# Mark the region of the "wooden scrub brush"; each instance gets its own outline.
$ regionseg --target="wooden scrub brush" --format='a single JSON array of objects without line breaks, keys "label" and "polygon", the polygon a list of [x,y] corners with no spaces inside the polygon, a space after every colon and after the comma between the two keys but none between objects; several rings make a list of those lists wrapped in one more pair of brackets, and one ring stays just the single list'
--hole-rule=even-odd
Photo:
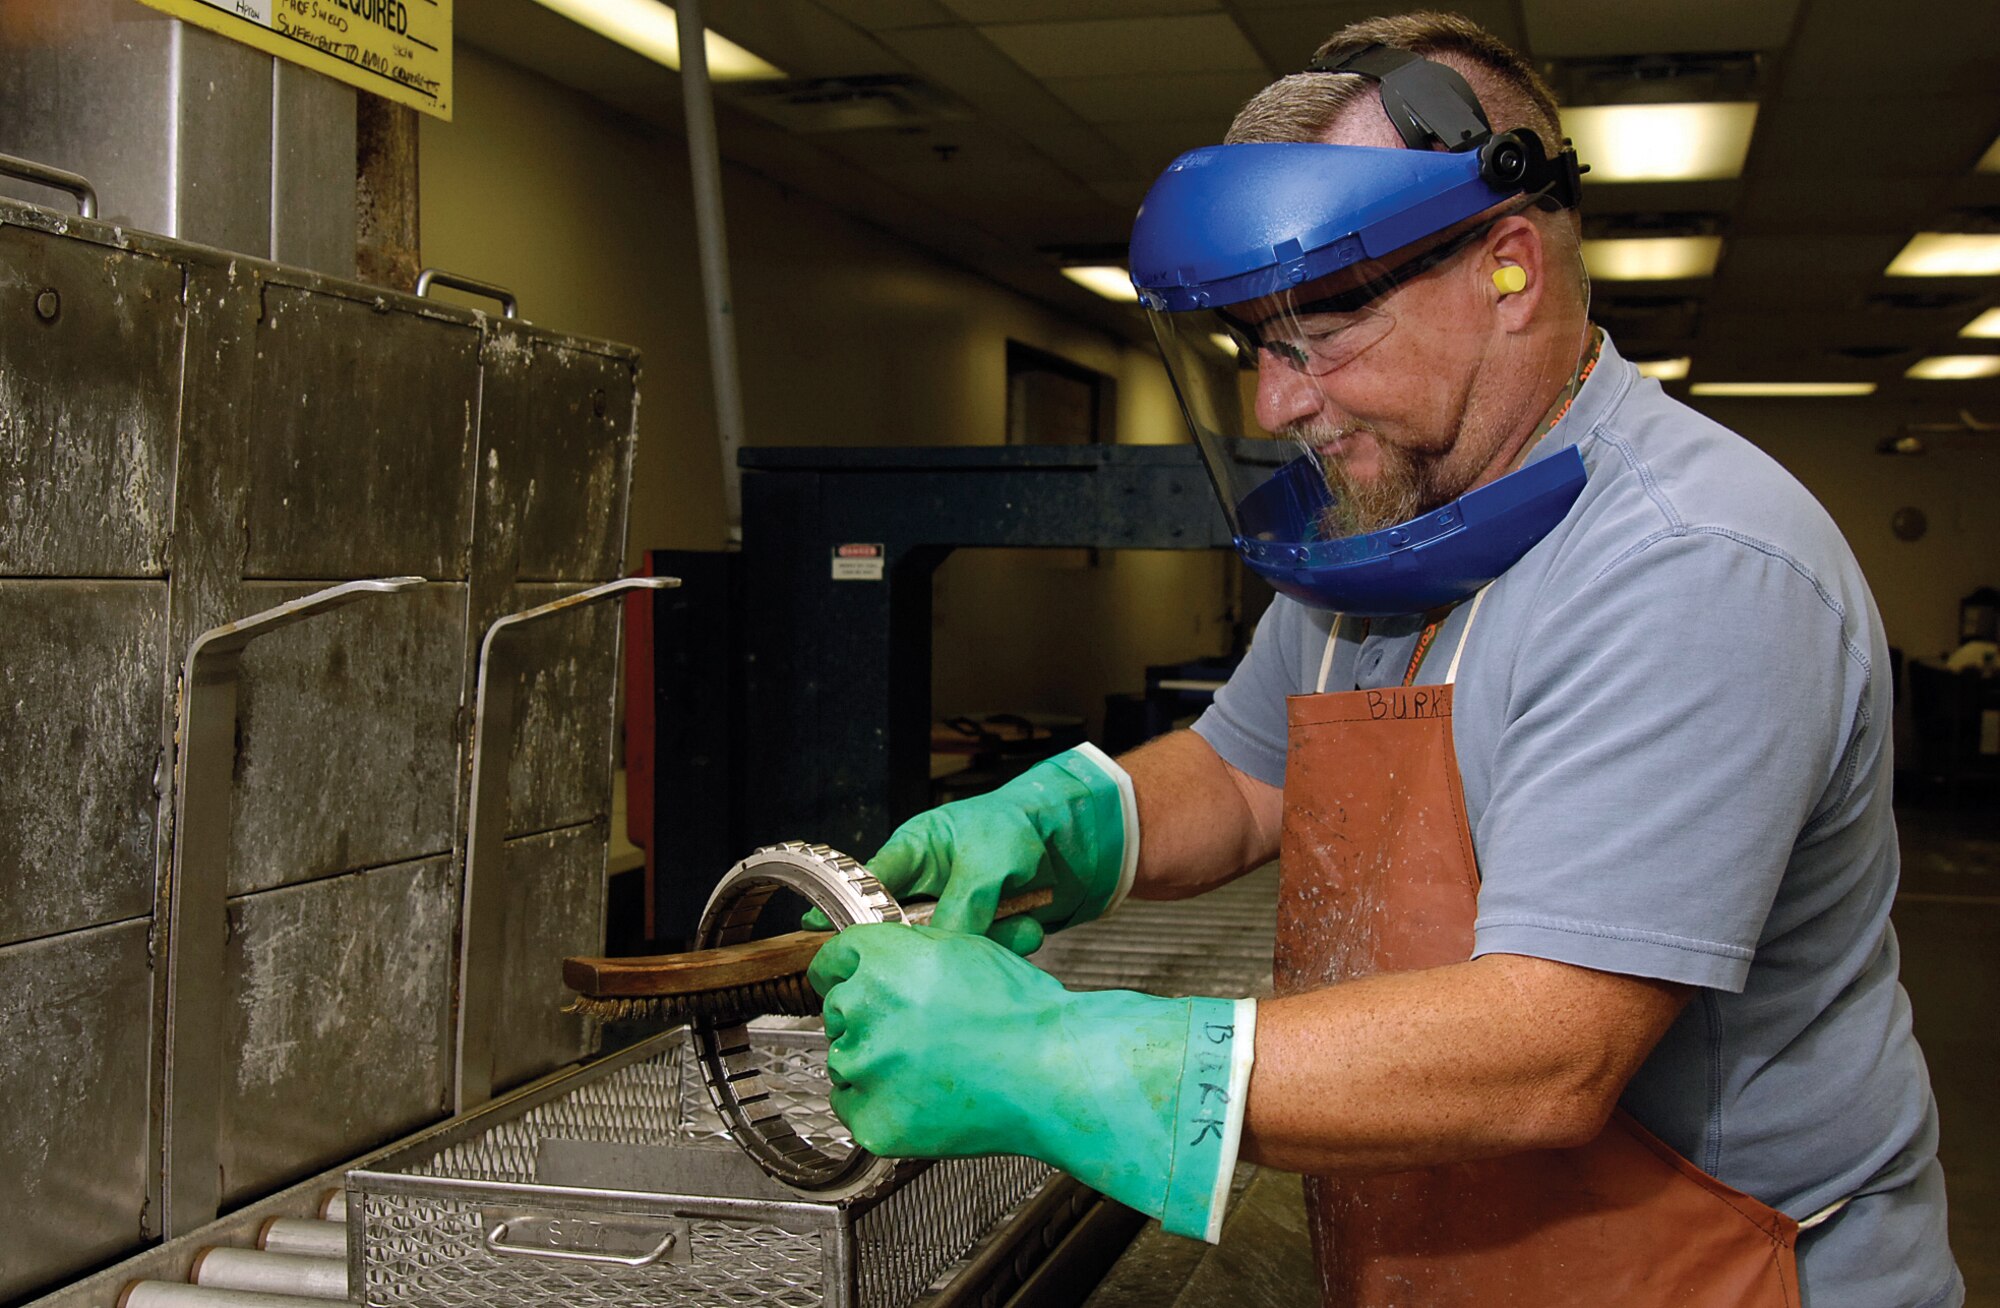
[{"label": "wooden scrub brush", "polygon": [[[607,1021],[641,1019],[720,1026],[757,1015],[816,1015],[822,1010],[820,997],[807,980],[806,971],[818,950],[833,932],[801,930],[733,945],[674,954],[627,957],[572,956],[563,961],[563,982],[577,995],[563,1011]],[[996,921],[1049,905],[1052,893],[1044,888],[1002,900],[995,911]],[[903,911],[906,922],[927,924],[936,908],[933,903],[906,906]]]}]

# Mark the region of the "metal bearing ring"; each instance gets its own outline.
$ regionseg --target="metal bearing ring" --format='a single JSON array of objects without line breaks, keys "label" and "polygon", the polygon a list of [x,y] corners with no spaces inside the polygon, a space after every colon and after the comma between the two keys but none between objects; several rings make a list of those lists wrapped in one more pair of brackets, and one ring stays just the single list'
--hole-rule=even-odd
[{"label": "metal bearing ring", "polygon": [[[798,1135],[764,1084],[745,1020],[729,1026],[693,1023],[696,1052],[712,1100],[735,1141],[773,1178],[819,1200],[851,1199],[876,1191],[894,1179],[900,1165],[854,1146],[843,1152],[825,1151]],[[798,892],[829,918],[837,929],[862,923],[906,920],[898,903],[861,863],[825,845],[786,843],[760,849],[727,872],[708,898],[693,946],[700,950],[747,941],[771,894],[781,886]]]}]

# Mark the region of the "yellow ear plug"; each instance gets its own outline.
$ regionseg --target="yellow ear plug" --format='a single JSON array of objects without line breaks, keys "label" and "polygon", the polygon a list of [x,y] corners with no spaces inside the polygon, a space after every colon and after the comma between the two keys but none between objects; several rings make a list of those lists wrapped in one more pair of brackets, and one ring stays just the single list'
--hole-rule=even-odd
[{"label": "yellow ear plug", "polygon": [[1492,276],[1493,284],[1504,294],[1518,293],[1526,288],[1527,276],[1523,268],[1512,265],[1506,265],[1497,269]]}]

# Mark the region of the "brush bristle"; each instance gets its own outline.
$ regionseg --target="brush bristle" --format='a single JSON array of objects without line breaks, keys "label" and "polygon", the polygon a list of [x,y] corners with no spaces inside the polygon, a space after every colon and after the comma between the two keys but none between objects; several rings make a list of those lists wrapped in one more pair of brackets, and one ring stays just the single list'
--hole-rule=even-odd
[{"label": "brush bristle", "polygon": [[668,1025],[698,1021],[707,1025],[724,1025],[763,1015],[813,1016],[821,1011],[821,999],[802,973],[774,980],[692,994],[651,997],[602,997],[579,994],[562,1011],[598,1021],[650,1021]]}]

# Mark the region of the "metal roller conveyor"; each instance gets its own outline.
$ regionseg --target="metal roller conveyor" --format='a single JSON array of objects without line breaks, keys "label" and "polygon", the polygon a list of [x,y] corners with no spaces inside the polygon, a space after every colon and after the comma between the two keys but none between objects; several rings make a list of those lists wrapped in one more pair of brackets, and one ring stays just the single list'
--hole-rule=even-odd
[{"label": "metal roller conveyor", "polygon": [[318,1214],[321,1219],[332,1222],[346,1222],[347,1198],[344,1190],[333,1189],[326,1192],[319,1205]]},{"label": "metal roller conveyor", "polygon": [[345,1300],[349,1295],[346,1259],[217,1246],[198,1253],[190,1269],[189,1280],[196,1285],[214,1288],[283,1294],[317,1299]]},{"label": "metal roller conveyor", "polygon": [[135,1281],[126,1286],[116,1301],[117,1308],[314,1308],[325,1300],[251,1291],[222,1289],[174,1282],[152,1281]]},{"label": "metal roller conveyor", "polygon": [[325,1259],[345,1259],[347,1255],[347,1230],[344,1222],[279,1217],[267,1220],[258,1233],[257,1248],[268,1252],[294,1254]]}]

